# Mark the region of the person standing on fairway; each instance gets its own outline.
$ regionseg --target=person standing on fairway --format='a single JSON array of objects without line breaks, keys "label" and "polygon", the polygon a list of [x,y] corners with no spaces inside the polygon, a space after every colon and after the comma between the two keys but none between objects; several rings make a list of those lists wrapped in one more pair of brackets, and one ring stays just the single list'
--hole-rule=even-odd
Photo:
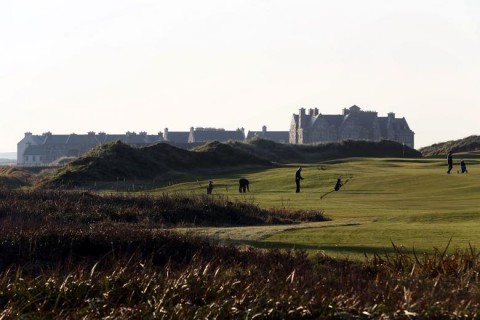
[{"label": "person standing on fairway", "polygon": [[207,193],[208,195],[212,194],[213,188],[214,188],[213,183],[212,181],[209,181],[207,188]]},{"label": "person standing on fairway", "polygon": [[460,163],[461,173],[468,173],[468,170],[467,170],[465,161],[462,159]]},{"label": "person standing on fairway", "polygon": [[241,178],[240,180],[239,178],[239,192],[242,193],[246,193],[246,191],[249,191],[249,180],[245,178]]},{"label": "person standing on fairway", "polygon": [[453,162],[452,151],[449,151],[447,158],[447,162],[448,168],[447,174],[450,174],[451,169],[452,171],[453,166]]},{"label": "person standing on fairway", "polygon": [[300,191],[300,180],[303,180],[303,177],[301,175],[302,168],[300,166],[296,172],[295,178],[296,186],[296,193],[299,193]]}]

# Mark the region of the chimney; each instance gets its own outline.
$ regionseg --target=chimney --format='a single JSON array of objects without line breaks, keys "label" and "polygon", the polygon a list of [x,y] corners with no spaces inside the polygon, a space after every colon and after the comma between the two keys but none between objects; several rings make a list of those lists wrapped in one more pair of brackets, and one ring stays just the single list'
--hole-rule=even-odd
[{"label": "chimney", "polygon": [[[193,133],[194,131],[194,127],[192,127],[194,126],[190,127],[190,132]],[[198,130],[201,128],[197,128]]]},{"label": "chimney", "polygon": [[303,128],[304,123],[303,125],[305,114],[305,108],[300,108],[299,111],[298,128]]},{"label": "chimney", "polygon": [[262,132],[264,135],[267,131],[267,128],[264,124],[264,126],[262,126]]},{"label": "chimney", "polygon": [[389,113],[388,114],[388,118],[394,119],[395,117],[395,113],[391,112]]},{"label": "chimney", "polygon": [[164,131],[164,138],[167,142],[168,140],[168,128],[165,128]]},{"label": "chimney", "polygon": [[313,116],[314,115],[314,111],[311,107],[309,110],[309,116]]},{"label": "chimney", "polygon": [[319,109],[318,108],[314,108],[314,115],[317,116],[319,115]]},{"label": "chimney", "polygon": [[32,134],[31,132],[25,132],[25,137],[29,137],[33,135]]}]

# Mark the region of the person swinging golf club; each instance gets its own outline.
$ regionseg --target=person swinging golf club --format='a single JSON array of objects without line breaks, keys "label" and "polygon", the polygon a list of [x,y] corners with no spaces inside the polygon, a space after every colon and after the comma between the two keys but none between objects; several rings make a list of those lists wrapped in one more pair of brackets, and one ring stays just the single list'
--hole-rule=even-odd
[{"label": "person swinging golf club", "polygon": [[336,183],[334,187],[335,192],[336,191],[339,191],[341,187],[342,187],[344,183],[342,182],[341,178],[338,178]]}]

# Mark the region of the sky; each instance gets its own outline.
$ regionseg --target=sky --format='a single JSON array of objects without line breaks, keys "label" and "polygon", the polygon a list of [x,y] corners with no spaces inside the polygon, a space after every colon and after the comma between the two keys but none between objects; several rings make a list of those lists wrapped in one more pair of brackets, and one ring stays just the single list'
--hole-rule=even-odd
[{"label": "sky", "polygon": [[16,146],[26,133],[85,134],[90,131],[120,134],[130,131],[157,134],[167,128],[171,131],[187,131],[192,127],[212,127],[233,130],[242,127],[256,132],[265,124],[268,130],[289,130],[292,115],[301,107],[316,108],[323,114],[340,114],[342,109],[355,105],[385,117],[389,111],[405,118],[414,132],[416,148],[479,134],[480,90],[480,1],[442,0],[311,0],[206,0],[202,1],[186,0],[173,1],[151,0],[0,0],[0,152],[16,151]]}]

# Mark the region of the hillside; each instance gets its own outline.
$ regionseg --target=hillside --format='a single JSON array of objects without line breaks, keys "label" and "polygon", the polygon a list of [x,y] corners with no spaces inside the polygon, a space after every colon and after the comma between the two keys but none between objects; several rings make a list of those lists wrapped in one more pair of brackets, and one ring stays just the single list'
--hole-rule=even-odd
[{"label": "hillside", "polygon": [[28,170],[28,168],[22,168],[11,166],[0,166],[0,186],[10,188],[16,188],[29,185],[33,183],[37,179],[35,174]]},{"label": "hillside", "polygon": [[281,163],[310,163],[352,157],[399,157],[417,158],[422,156],[420,152],[396,142],[385,140],[376,142],[370,141],[358,141],[348,140],[341,142],[329,143],[314,145],[294,145],[277,143],[273,141],[259,138],[255,138],[246,143],[238,142],[229,143],[235,148],[243,150],[252,154],[258,157]]},{"label": "hillside", "polygon": [[455,140],[434,144],[430,146],[419,149],[423,156],[429,156],[446,155],[450,150],[454,153],[470,152],[479,151],[480,149],[480,136],[474,135],[461,139]]},{"label": "hillside", "polygon": [[270,166],[271,162],[259,158],[240,150],[235,149],[228,145],[213,142],[193,151],[180,149],[165,143],[159,143],[151,146],[140,148],[135,148],[118,141],[98,146],[85,155],[71,162],[57,172],[54,176],[44,180],[40,185],[44,187],[57,187],[62,186],[71,187],[84,185],[88,183],[100,181],[137,180],[152,180],[159,177],[164,177],[169,174],[191,172],[206,170],[227,171],[232,168],[259,166]]},{"label": "hillside", "polygon": [[205,144],[190,151],[178,148],[165,143],[161,143],[141,148],[135,148],[118,141],[98,146],[82,157],[74,160],[58,171],[53,177],[45,178],[40,185],[46,188],[64,186],[70,187],[81,186],[97,182],[130,181],[139,181],[165,179],[180,174],[224,172],[248,167],[261,166],[271,166],[272,162],[283,163],[310,163],[342,158],[355,157],[421,157],[420,152],[392,141],[369,142],[365,141],[348,141],[316,145],[296,145],[282,144],[263,139],[254,139],[248,143],[232,142],[227,143],[213,142]]}]

